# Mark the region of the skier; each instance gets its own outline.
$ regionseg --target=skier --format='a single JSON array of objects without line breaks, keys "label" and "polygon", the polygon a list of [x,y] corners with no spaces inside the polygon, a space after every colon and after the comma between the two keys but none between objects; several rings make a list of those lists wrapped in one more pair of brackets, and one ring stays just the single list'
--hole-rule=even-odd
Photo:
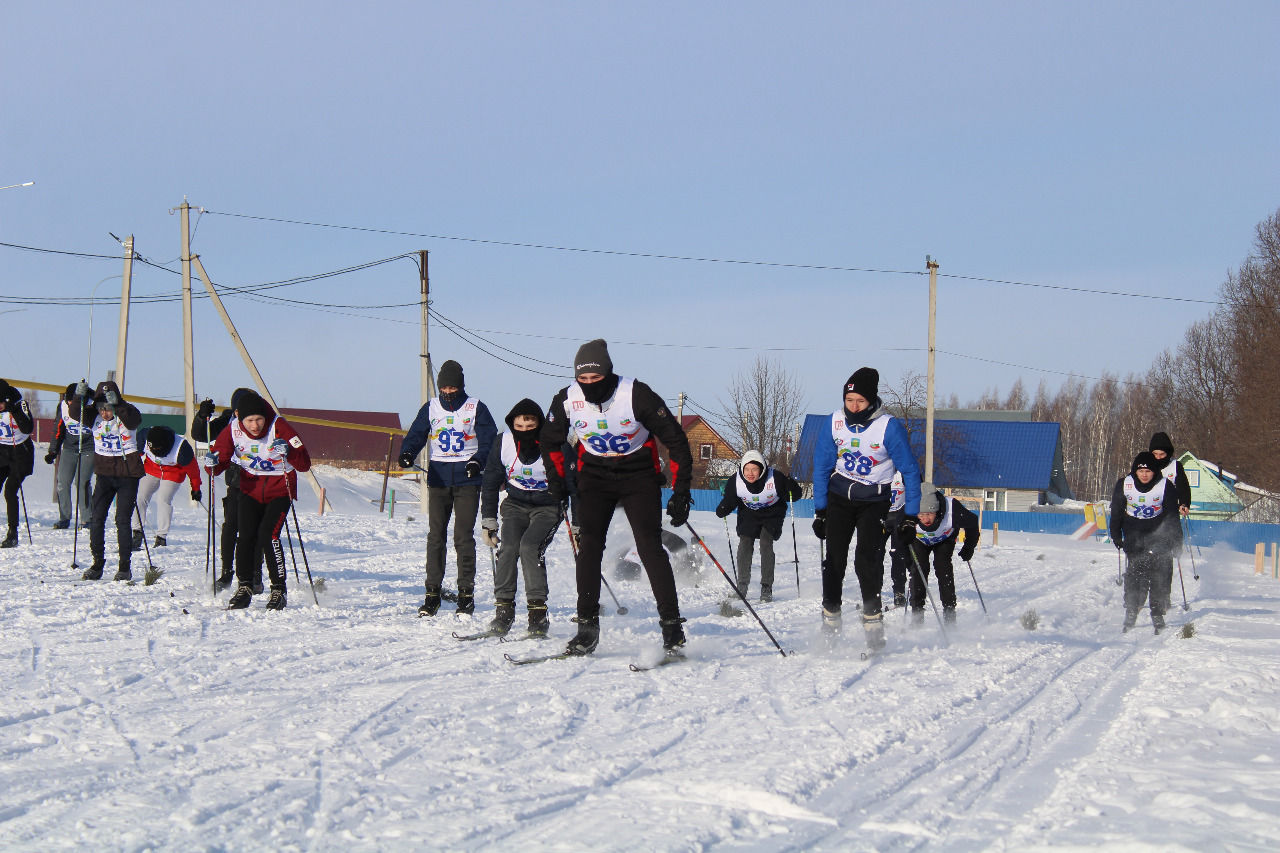
[{"label": "skier", "polygon": [[843,387],[843,406],[831,414],[830,439],[818,441],[814,455],[814,534],[829,541],[823,571],[823,630],[834,633],[840,630],[843,583],[853,534],[858,533],[853,563],[862,596],[863,621],[873,647],[883,645],[881,594],[884,570],[885,521],[891,502],[890,484],[896,471],[902,473],[905,499],[899,533],[904,540],[914,536],[920,497],[920,473],[903,424],[887,413],[878,395],[878,371],[864,366],[852,374]]},{"label": "skier", "polygon": [[1179,513],[1183,516],[1189,515],[1191,504],[1191,486],[1181,462],[1173,458],[1174,448],[1169,436],[1163,432],[1155,432],[1149,442],[1149,450],[1162,466],[1160,472],[1175,488],[1177,496]]},{"label": "skier", "polygon": [[[545,635],[549,627],[547,603],[548,585],[544,554],[564,519],[561,502],[551,495],[541,450],[540,435],[544,420],[541,408],[534,400],[524,398],[514,406],[505,418],[508,429],[494,442],[485,466],[482,489],[482,538],[490,548],[498,548],[494,573],[495,615],[488,627],[491,632],[506,635],[514,621],[517,584],[516,562],[523,568],[528,614],[528,633],[535,636]],[[499,493],[504,487],[507,494],[501,505],[501,533],[499,537]],[[576,493],[573,478],[568,476],[569,494]]]},{"label": "skier", "polygon": [[898,532],[905,518],[905,490],[903,486],[901,472],[894,474],[890,487],[891,498],[890,509],[885,519],[884,526],[888,539],[891,581],[893,590],[893,603],[895,608],[907,606],[906,596],[909,556],[905,542],[899,537]]},{"label": "skier", "polygon": [[279,537],[296,492],[297,482],[296,472],[306,472],[312,466],[309,453],[295,430],[257,392],[245,391],[237,401],[236,415],[218,435],[205,459],[205,468],[215,477],[233,464],[240,467],[237,530],[235,549],[238,586],[228,602],[228,610],[249,608],[254,591],[253,581],[260,554],[266,563],[271,589],[266,608],[280,611],[287,606],[286,579],[283,551]]},{"label": "skier", "polygon": [[737,553],[737,584],[739,592],[745,597],[749,589],[755,541],[760,540],[761,563],[760,578],[760,601],[772,602],[775,559],[773,543],[781,537],[788,504],[800,498],[803,493],[798,483],[786,474],[766,465],[762,454],[754,449],[744,453],[737,472],[728,479],[723,490],[723,497],[716,509],[716,515],[723,519],[737,510],[736,532],[739,538]]},{"label": "skier", "polygon": [[[171,524],[173,497],[185,478],[191,481],[191,499],[198,503],[201,499],[201,473],[190,444],[176,434],[172,428],[160,425],[140,430],[139,436],[143,441],[143,461],[145,474],[140,483],[137,498],[138,518],[145,520],[152,495],[158,496],[157,523],[154,547],[165,547]],[[144,531],[134,530],[134,540],[140,542]]]},{"label": "skier", "polygon": [[1117,548],[1123,550],[1127,558],[1124,580],[1124,633],[1134,627],[1139,610],[1148,599],[1154,632],[1159,634],[1165,627],[1165,615],[1169,607],[1173,572],[1173,557],[1182,546],[1182,532],[1177,511],[1178,501],[1174,485],[1159,473],[1163,466],[1149,450],[1136,455],[1129,475],[1120,479],[1114,488],[1111,506],[1110,536]]},{"label": "skier", "polygon": [[[221,554],[221,573],[215,581],[215,590],[220,591],[232,585],[235,578],[235,565],[234,554],[238,531],[239,500],[242,493],[239,487],[240,466],[232,465],[227,467],[224,477],[226,490],[222,503],[223,509],[219,546]],[[190,428],[191,437],[198,442],[212,443],[233,419],[238,401],[246,394],[253,393],[251,389],[238,388],[231,394],[231,405],[214,419],[213,414],[215,406],[211,399],[206,399],[201,402]],[[255,565],[251,584],[254,594],[263,593],[262,572],[263,559],[260,551]]]},{"label": "skier", "polygon": [[34,471],[34,446],[31,435],[34,430],[34,420],[26,402],[19,391],[0,378],[0,478],[6,503],[8,527],[6,536],[0,544],[0,549],[17,547],[20,506],[19,493],[23,480]]},{"label": "skier", "polygon": [[[922,483],[917,526],[914,536],[905,542],[912,551],[906,557],[914,564],[910,582],[910,603],[912,620],[916,625],[923,622],[927,591],[924,585],[928,579],[931,554],[945,621],[949,624],[955,623],[957,602],[952,557],[956,547],[960,530],[964,531],[964,542],[957,554],[963,562],[971,559],[980,539],[979,518],[954,498],[945,496],[930,483]],[[922,577],[916,574],[914,567],[918,567]]]},{"label": "skier", "polygon": [[690,492],[692,460],[687,437],[660,397],[644,382],[615,374],[605,341],[597,338],[582,345],[575,356],[575,381],[554,396],[540,438],[551,494],[561,503],[567,498],[566,461],[562,448],[571,430],[577,435],[578,520],[581,532],[576,568],[578,634],[567,645],[566,654],[589,655],[598,645],[602,560],[608,527],[616,507],[623,506],[656,601],[664,645],[670,656],[676,656],[685,639],[672,566],[662,545],[661,488],[664,482],[656,446],[659,440],[667,450],[674,479],[672,495],[665,508],[674,527],[686,524],[692,503]]},{"label": "skier", "polygon": [[80,522],[85,528],[89,528],[91,490],[90,486],[93,470],[94,448],[91,426],[97,413],[90,407],[83,407],[76,393],[77,383],[71,383],[66,388],[59,405],[59,415],[54,434],[44,459],[47,464],[55,464],[56,490],[59,509],[59,520],[53,525],[54,529],[69,529],[76,508],[73,503],[72,488],[74,482],[80,503],[79,512]]},{"label": "skier", "polygon": [[131,580],[132,522],[140,479],[144,474],[137,434],[142,418],[138,409],[123,399],[115,381],[106,381],[99,384],[90,399],[87,386],[82,381],[76,388],[82,407],[96,406],[97,414],[92,426],[95,453],[94,464],[95,486],[93,490],[90,535],[90,548],[93,560],[81,577],[85,580],[100,580],[105,564],[105,526],[107,513],[114,499],[119,565],[114,581]]},{"label": "skier", "polygon": [[454,515],[454,548],[457,561],[457,614],[471,614],[474,610],[474,583],[476,568],[475,523],[478,515],[484,462],[488,460],[497,431],[492,416],[484,403],[466,393],[463,367],[457,362],[449,359],[441,367],[437,378],[438,395],[423,405],[402,442],[399,461],[402,468],[411,468],[420,451],[429,444],[429,461],[427,469],[428,505],[427,559],[424,602],[418,609],[419,616],[435,616],[439,609],[446,556],[445,536],[450,519]]}]

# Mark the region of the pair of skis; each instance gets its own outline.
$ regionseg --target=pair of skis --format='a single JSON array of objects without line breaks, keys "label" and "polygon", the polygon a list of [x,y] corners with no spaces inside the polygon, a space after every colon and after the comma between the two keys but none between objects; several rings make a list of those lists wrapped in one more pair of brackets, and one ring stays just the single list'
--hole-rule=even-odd
[{"label": "pair of skis", "polygon": [[[514,657],[509,654],[504,654],[504,658],[514,665],[521,666],[584,656],[565,651],[560,653],[520,658]],[[680,652],[669,652],[652,664],[633,663],[629,664],[630,671],[637,672],[648,671],[687,660],[684,654]]]}]

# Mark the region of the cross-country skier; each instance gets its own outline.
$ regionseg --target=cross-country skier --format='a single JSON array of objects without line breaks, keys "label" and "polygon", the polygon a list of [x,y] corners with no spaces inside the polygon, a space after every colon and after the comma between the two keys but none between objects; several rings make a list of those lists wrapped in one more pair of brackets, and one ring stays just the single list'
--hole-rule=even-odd
[{"label": "cross-country skier", "polygon": [[26,402],[19,391],[0,378],[0,483],[3,487],[8,522],[7,535],[0,544],[0,548],[12,548],[17,546],[20,517],[19,491],[23,480],[32,473],[34,466],[34,446],[31,436],[34,430],[34,420]]},{"label": "cross-country skier", "polygon": [[541,440],[551,493],[562,503],[567,497],[566,462],[562,448],[572,430],[577,436],[578,519],[581,533],[576,568],[578,632],[565,649],[573,655],[591,654],[598,645],[602,561],[608,527],[616,507],[621,505],[631,526],[637,549],[655,597],[665,648],[673,655],[686,641],[671,562],[662,546],[661,489],[665,479],[659,467],[658,441],[666,448],[675,482],[666,510],[674,527],[685,525],[692,503],[690,492],[692,458],[686,435],[661,398],[644,382],[615,374],[605,341],[597,338],[582,345],[575,356],[575,381],[556,395],[548,410]]},{"label": "cross-country skier", "polygon": [[[906,558],[911,562],[910,587],[910,602],[912,621],[917,624],[923,621],[927,591],[923,585],[928,581],[931,554],[946,623],[954,623],[957,603],[952,556],[955,551],[960,531],[964,531],[964,543],[957,554],[963,562],[971,559],[980,539],[979,518],[954,498],[945,496],[930,483],[922,483],[916,534],[906,541],[911,551]],[[924,578],[916,574],[917,565]]]},{"label": "cross-country skier", "polygon": [[427,470],[428,506],[427,558],[424,601],[418,610],[419,616],[434,616],[439,611],[446,556],[446,530],[452,515],[454,527],[453,543],[457,562],[457,613],[468,614],[474,612],[474,588],[476,569],[475,523],[478,515],[484,464],[488,459],[498,429],[486,405],[466,392],[463,368],[457,361],[449,360],[442,365],[437,378],[438,395],[422,406],[402,443],[399,461],[402,468],[414,467],[414,461],[425,446],[430,448]]},{"label": "cross-country skier", "polygon": [[1111,504],[1110,536],[1117,548],[1123,550],[1127,558],[1124,580],[1124,620],[1122,628],[1126,632],[1134,627],[1139,610],[1148,599],[1154,629],[1157,634],[1165,627],[1165,615],[1169,607],[1173,570],[1173,557],[1182,546],[1182,533],[1177,510],[1178,501],[1173,484],[1159,473],[1162,466],[1149,450],[1136,455],[1130,474],[1116,482]]},{"label": "cross-country skier", "polygon": [[76,393],[77,383],[69,383],[59,404],[59,415],[54,434],[44,459],[47,464],[55,464],[56,491],[59,508],[59,520],[53,524],[54,529],[69,529],[76,511],[73,494],[78,494],[80,523],[88,529],[90,516],[91,482],[94,464],[94,447],[91,427],[97,412],[91,407],[83,407]]},{"label": "cross-country skier", "polygon": [[[526,397],[514,406],[505,418],[508,429],[494,442],[485,467],[482,490],[482,537],[490,548],[498,547],[494,575],[495,615],[488,629],[505,635],[514,621],[518,560],[523,571],[528,613],[528,632],[532,635],[545,635],[549,627],[547,603],[548,585],[544,554],[563,521],[562,503],[550,492],[540,439],[544,418],[540,405]],[[576,492],[571,468],[567,478],[570,495]],[[499,492],[504,489],[506,494],[499,510]],[[501,518],[501,533],[499,537],[499,514]]]},{"label": "cross-country skier", "polygon": [[[140,482],[137,499],[138,517],[145,521],[152,495],[158,498],[154,547],[165,547],[171,524],[173,498],[185,478],[191,482],[190,498],[198,503],[201,499],[201,473],[190,444],[184,439],[176,435],[172,428],[162,425],[158,425],[140,430],[139,436],[143,443],[143,459],[145,475]],[[143,530],[134,530],[135,542],[141,539]]]},{"label": "cross-country skier", "polygon": [[1149,444],[1149,450],[1155,457],[1161,466],[1160,472],[1175,488],[1179,505],[1178,510],[1183,517],[1189,515],[1191,504],[1191,488],[1183,466],[1174,456],[1174,447],[1168,435],[1163,432],[1156,432],[1152,437]]},{"label": "cross-country skier", "polygon": [[884,525],[888,538],[890,569],[894,607],[904,607],[908,604],[906,598],[909,556],[905,542],[898,533],[905,519],[905,491],[903,486],[901,472],[895,474],[891,484],[891,503]]},{"label": "cross-country skier", "polygon": [[81,575],[84,580],[101,580],[105,563],[105,526],[107,513],[114,499],[119,565],[113,580],[131,580],[132,521],[139,483],[144,471],[137,434],[142,418],[138,409],[123,399],[115,381],[106,381],[98,384],[92,399],[88,395],[87,385],[80,383],[76,388],[82,407],[96,406],[97,414],[92,426],[95,453],[94,464],[95,486],[93,490],[90,534],[91,566]]},{"label": "cross-country skier", "polygon": [[716,515],[722,519],[737,511],[736,531],[739,538],[737,553],[737,587],[744,598],[749,590],[755,541],[759,538],[761,558],[760,581],[760,601],[772,602],[775,560],[773,543],[781,537],[788,504],[800,498],[803,493],[798,483],[786,474],[766,465],[762,453],[750,449],[742,458],[737,472],[729,478],[724,487],[722,499],[716,509]]},{"label": "cross-country skier", "polygon": [[250,605],[254,590],[252,585],[260,554],[265,560],[271,587],[266,609],[281,610],[287,606],[285,563],[279,536],[297,490],[296,472],[307,472],[311,466],[309,452],[294,429],[258,394],[248,390],[237,402],[237,414],[217,436],[205,461],[205,468],[215,477],[233,464],[240,467],[236,554],[237,589],[228,602],[228,609],[243,609]]},{"label": "cross-country skier", "polygon": [[853,373],[843,387],[843,405],[831,414],[829,438],[818,441],[814,455],[814,533],[828,543],[823,573],[823,626],[829,633],[840,630],[843,584],[852,537],[858,534],[853,564],[861,592],[864,624],[871,632],[873,646],[883,643],[881,595],[884,571],[885,520],[891,504],[891,483],[896,472],[902,473],[905,496],[905,517],[898,530],[903,538],[913,537],[920,497],[919,470],[903,425],[888,413],[878,395],[878,371],[864,366]]},{"label": "cross-country skier", "polygon": [[[220,591],[232,585],[235,579],[235,548],[238,531],[239,501],[242,493],[239,487],[240,465],[227,466],[224,477],[226,490],[222,503],[223,510],[219,543],[221,572],[215,583],[215,590]],[[201,402],[191,424],[190,433],[194,440],[211,444],[233,419],[238,402],[244,394],[255,393],[246,388],[238,388],[232,393],[230,407],[214,418],[215,406],[211,398]],[[255,595],[263,592],[262,573],[262,558],[260,554],[255,567],[251,585]]]}]

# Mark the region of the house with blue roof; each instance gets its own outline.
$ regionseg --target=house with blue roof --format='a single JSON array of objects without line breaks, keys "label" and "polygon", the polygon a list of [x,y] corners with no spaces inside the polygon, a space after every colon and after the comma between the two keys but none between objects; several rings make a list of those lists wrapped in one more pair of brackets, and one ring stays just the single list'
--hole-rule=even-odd
[{"label": "house with blue roof", "polygon": [[[1017,413],[1027,419],[1011,419],[1009,412],[950,410],[934,420],[934,484],[957,496],[977,498],[987,511],[1027,511],[1031,506],[1058,503],[1073,496],[1064,474],[1060,424],[1029,421],[1029,413]],[[792,462],[791,475],[801,482],[812,482],[814,449],[818,441],[830,440],[830,414],[809,414],[804,419],[797,453]],[[925,419],[912,417],[905,422],[915,454],[923,472]]]}]

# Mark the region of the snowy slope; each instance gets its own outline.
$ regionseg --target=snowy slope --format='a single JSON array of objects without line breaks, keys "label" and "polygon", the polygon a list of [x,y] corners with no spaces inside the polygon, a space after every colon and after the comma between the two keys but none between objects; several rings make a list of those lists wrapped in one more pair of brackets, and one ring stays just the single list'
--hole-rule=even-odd
[{"label": "snowy slope", "polygon": [[[298,513],[312,572],[326,582],[317,608],[306,586],[291,585],[288,611],[226,612],[206,589],[203,510],[180,496],[170,547],[152,555],[166,573],[155,586],[83,581],[70,566],[72,532],[55,530],[47,466],[25,488],[36,543],[0,553],[0,630],[5,690],[0,705],[0,846],[6,849],[703,850],[1026,849],[1030,848],[1275,849],[1280,845],[1280,583],[1254,574],[1247,558],[1222,550],[1198,557],[1199,583],[1184,564],[1190,611],[1184,614],[1176,577],[1171,631],[1156,638],[1144,613],[1138,631],[1123,636],[1114,549],[1053,536],[1003,535],[999,548],[982,547],[973,563],[991,616],[985,619],[967,572],[960,576],[960,623],[946,644],[931,613],[923,628],[908,628],[900,611],[888,614],[888,653],[868,663],[856,621],[833,652],[819,644],[817,541],[800,526],[801,595],[790,559],[779,564],[778,600],[758,610],[792,657],[780,656],[753,620],[716,615],[728,587],[713,567],[680,581],[692,662],[647,673],[628,672],[628,662],[656,656],[660,635],[646,582],[609,578],[630,614],[616,616],[607,596],[601,649],[589,658],[513,668],[502,655],[557,651],[572,632],[572,557],[563,536],[549,550],[554,640],[455,642],[450,632],[480,630],[492,610],[487,553],[481,552],[477,615],[419,620],[425,533],[408,485],[399,484],[396,519],[376,515],[377,475],[318,469],[337,510],[320,518],[308,493]],[[693,523],[728,569],[726,527],[710,513],[694,513]],[[1041,625],[1028,632],[1019,617],[1034,607]],[[1182,640],[1176,628],[1193,619],[1196,636]]]}]

